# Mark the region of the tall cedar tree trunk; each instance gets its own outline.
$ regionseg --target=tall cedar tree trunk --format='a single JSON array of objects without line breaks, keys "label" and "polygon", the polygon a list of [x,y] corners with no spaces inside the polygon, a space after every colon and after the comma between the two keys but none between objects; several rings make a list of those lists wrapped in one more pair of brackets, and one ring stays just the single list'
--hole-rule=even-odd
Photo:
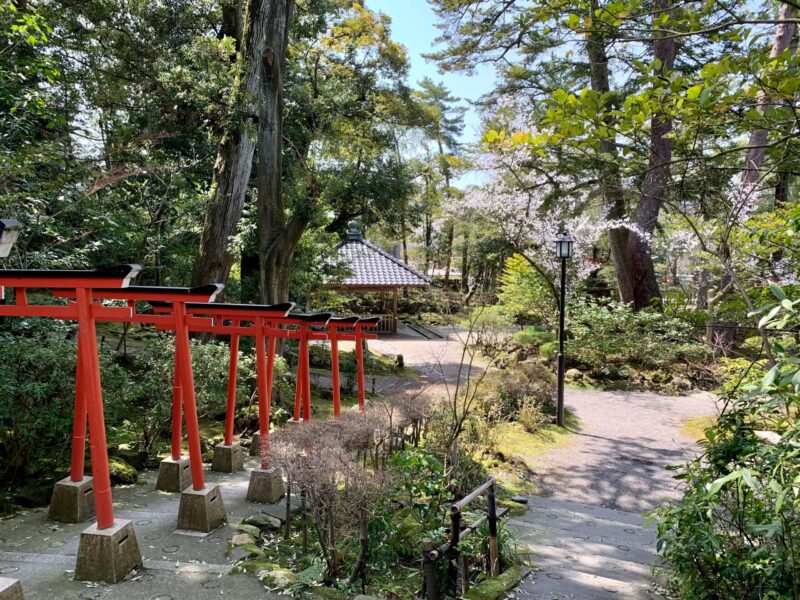
[{"label": "tall cedar tree trunk", "polygon": [[[227,283],[233,258],[228,248],[230,238],[235,235],[241,217],[247,186],[250,178],[255,142],[252,133],[253,121],[258,118],[257,108],[262,91],[261,80],[261,57],[266,45],[269,10],[273,2],[269,0],[247,0],[240,43],[239,74],[234,84],[243,118],[237,126],[225,132],[219,144],[214,168],[213,185],[207,208],[199,256],[195,264],[192,280],[195,286],[214,282]],[[223,11],[223,30],[228,33],[238,31],[239,11],[228,2]]]},{"label": "tall cedar tree trunk", "polygon": [[[647,171],[643,180],[639,202],[636,208],[635,221],[640,230],[650,236],[654,233],[660,210],[668,190],[670,181],[670,164],[674,142],[670,135],[673,128],[672,119],[661,113],[655,112],[651,120],[650,154]],[[633,306],[636,311],[655,304],[661,305],[661,296],[652,258],[650,244],[639,235],[633,233],[628,236],[629,267],[633,286]],[[655,74],[665,82],[674,68],[676,53],[676,40],[675,36],[656,33],[656,38],[653,42],[653,55],[660,67]],[[654,29],[660,26],[662,14],[672,15],[671,0],[656,0],[655,4],[656,10],[653,15]]]},{"label": "tall cedar tree trunk", "polygon": [[463,293],[467,293],[469,286],[468,287],[469,251],[469,230],[467,229],[464,233],[464,238],[462,250],[461,271],[461,284],[460,291]]},{"label": "tall cedar tree trunk", "polygon": [[[445,284],[449,283],[452,261],[454,237],[455,233],[454,229],[455,225],[452,219],[448,225],[446,243],[446,255],[444,279]],[[450,167],[447,162],[447,158],[445,154],[441,137],[438,137],[437,140],[440,162],[445,182],[445,191],[444,196],[446,201],[451,200],[450,173]]]},{"label": "tall cedar tree trunk", "polygon": [[268,24],[266,49],[262,62],[264,73],[262,80],[263,95],[259,113],[258,200],[259,234],[259,293],[261,302],[266,304],[288,301],[290,268],[293,250],[307,224],[294,217],[287,224],[286,207],[282,192],[283,86],[289,26],[293,9],[293,0],[273,0],[269,5],[267,19]]},{"label": "tall cedar tree trunk", "polygon": [[[751,133],[748,143],[748,149],[740,180],[734,189],[733,210],[718,249],[718,256],[723,263],[729,263],[731,256],[728,240],[731,232],[738,221],[738,215],[746,205],[752,202],[762,177],[761,171],[765,158],[769,131],[765,128],[757,127]],[[794,16],[794,7],[789,4],[781,4],[779,12],[779,22],[776,26],[770,57],[774,59],[791,46],[796,29],[796,23],[786,21]],[[718,295],[721,300],[733,286],[733,281],[727,269],[721,278],[718,288]],[[771,100],[763,89],[758,94],[756,109],[760,115],[763,115]]]},{"label": "tall cedar tree trunk", "polygon": [[[608,232],[611,254],[615,267],[620,298],[623,302],[632,303],[636,310],[650,306],[654,300],[660,301],[660,294],[649,245],[626,227],[612,228]],[[651,148],[648,172],[643,183],[640,202],[636,210],[636,223],[643,231],[654,230],[668,184],[672,142],[662,136],[671,130],[672,125],[669,120],[656,116],[651,125]],[[609,217],[615,220],[627,218],[627,212],[621,174],[617,161],[618,151],[612,137],[600,141],[601,164],[600,180],[601,190],[606,204],[609,208]],[[606,50],[606,37],[602,31],[591,29],[587,41],[587,53],[589,58],[592,89],[601,95],[610,91],[608,58]],[[660,73],[664,73],[674,65],[675,47],[674,38],[659,38],[654,41],[654,55],[663,55]],[[669,0],[657,0],[658,15],[669,9]],[[592,11],[598,8],[597,3],[592,2]]]},{"label": "tall cedar tree trunk", "polygon": [[[613,138],[605,138],[600,141],[599,148],[601,156],[599,164],[599,177],[601,191],[605,204],[609,209],[609,217],[614,220],[624,219],[627,215],[622,179],[618,163],[618,152]],[[628,302],[633,300],[633,284],[628,257],[629,229],[621,227],[610,229],[608,233],[611,254],[615,267],[618,288],[621,300]],[[600,95],[610,92],[608,58],[606,51],[606,38],[602,31],[592,27],[588,34],[586,47],[590,65],[590,78],[591,88]],[[592,13],[599,8],[595,0],[592,4]]]},{"label": "tall cedar tree trunk", "polygon": [[[749,148],[746,157],[745,164],[738,192],[739,197],[745,201],[754,191],[761,179],[761,169],[765,160],[766,146],[768,138],[768,130],[764,128],[757,128],[752,131],[748,144]],[[796,30],[796,23],[786,21],[794,17],[794,7],[789,4],[781,4],[779,12],[779,22],[776,26],[774,39],[770,57],[775,59],[790,47]],[[759,94],[756,107],[758,112],[763,115],[770,102],[775,101],[762,90]]]}]

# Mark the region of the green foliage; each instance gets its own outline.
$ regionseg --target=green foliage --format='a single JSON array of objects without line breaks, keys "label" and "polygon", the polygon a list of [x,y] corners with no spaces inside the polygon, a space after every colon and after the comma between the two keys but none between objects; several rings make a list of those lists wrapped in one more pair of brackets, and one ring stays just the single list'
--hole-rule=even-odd
[{"label": "green foliage", "polygon": [[557,305],[553,290],[542,274],[538,271],[520,254],[514,254],[506,260],[505,268],[500,279],[500,289],[498,296],[503,312],[516,323],[526,324],[533,323],[548,325],[558,316]]},{"label": "green foliage", "polygon": [[387,462],[397,480],[400,488],[404,492],[406,504],[411,507],[412,513],[419,522],[424,531],[430,531],[437,530],[442,527],[444,515],[443,510],[444,502],[449,496],[449,486],[443,465],[439,459],[429,451],[415,448],[393,454]]},{"label": "green foliage", "polygon": [[539,347],[548,343],[555,342],[556,338],[555,334],[532,327],[529,327],[514,333],[512,337],[512,342],[518,345],[531,348]]},{"label": "green foliage", "polygon": [[543,413],[551,413],[551,404],[555,389],[556,382],[553,370],[550,366],[539,362],[523,362],[511,366],[501,371],[495,371],[488,374],[482,383],[482,407],[490,422],[501,420],[518,420],[530,432],[537,430],[543,423]]},{"label": "green foliage", "polygon": [[[160,336],[140,353],[129,366],[131,381],[126,396],[128,407],[128,415],[121,425],[121,429],[132,435],[140,448],[152,455],[160,451],[160,444],[168,438],[170,429],[174,363],[174,336]],[[219,342],[202,342],[192,339],[191,347],[198,417],[201,422],[224,413],[227,394],[229,345]],[[255,363],[249,355],[241,354],[238,362],[239,384],[237,391],[237,402],[241,405],[248,400],[250,386],[245,384],[255,379]],[[276,380],[280,378],[285,370],[284,361],[276,361]]]},{"label": "green foliage", "polygon": [[[65,328],[56,328],[51,323],[37,319],[26,319],[13,329],[0,332],[0,406],[0,481],[20,481],[43,471],[64,466],[58,459],[69,451],[72,434],[72,421],[75,390],[76,344],[65,337]],[[100,358],[105,414],[109,423],[118,420],[126,409],[125,394],[129,381],[124,371],[113,362],[109,353],[101,350]]]},{"label": "green foliage", "polygon": [[558,341],[551,341],[543,343],[539,347],[539,355],[544,358],[550,360],[554,360],[558,356],[558,352],[559,346]]},{"label": "green foliage", "polygon": [[704,363],[711,359],[710,351],[705,345],[694,338],[691,326],[684,321],[655,312],[645,311],[634,312],[629,305],[616,302],[598,302],[586,301],[571,307],[568,319],[568,332],[567,355],[572,363],[594,367],[612,364],[623,364],[638,365],[649,368],[659,368],[678,362]]},{"label": "green foliage", "polygon": [[[753,374],[746,376],[742,385],[732,385],[727,399],[728,409],[706,433],[707,442],[704,455],[682,467],[677,477],[687,483],[682,501],[664,507],[657,512],[660,551],[665,560],[670,586],[676,597],[706,599],[723,597],[750,598],[794,598],[800,588],[800,559],[795,550],[800,530],[800,443],[800,425],[797,418],[800,407],[800,348],[796,343],[790,346],[775,345],[776,364],[765,373],[758,365],[752,367]],[[777,287],[772,291],[781,303],[767,312],[763,325],[776,328],[797,325],[800,302],[787,299],[783,291]],[[781,441],[774,445],[755,434],[759,429],[778,433]],[[743,370],[741,361],[727,366]]]}]

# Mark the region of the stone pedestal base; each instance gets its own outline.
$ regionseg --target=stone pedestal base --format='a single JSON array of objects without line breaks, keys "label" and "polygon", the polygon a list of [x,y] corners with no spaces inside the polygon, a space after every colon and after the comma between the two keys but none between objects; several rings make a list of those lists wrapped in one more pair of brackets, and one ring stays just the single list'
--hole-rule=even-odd
[{"label": "stone pedestal base", "polygon": [[256,502],[274,504],[284,496],[285,490],[283,480],[280,471],[274,467],[266,469],[256,469],[251,471],[251,475],[247,495],[247,501]]},{"label": "stone pedestal base", "polygon": [[91,477],[84,477],[81,481],[75,482],[68,477],[56,483],[51,500],[48,513],[48,519],[68,523],[79,523],[95,516],[95,506],[93,490],[93,481]]},{"label": "stone pedestal base", "polygon": [[260,457],[260,433],[254,433],[252,436],[249,451],[249,456],[254,457]]},{"label": "stone pedestal base", "polygon": [[211,470],[218,472],[231,473],[244,470],[244,461],[243,450],[239,442],[235,442],[229,446],[222,443],[215,446]]},{"label": "stone pedestal base", "polygon": [[95,524],[82,532],[80,538],[74,579],[82,581],[103,581],[109,583],[116,583],[122,580],[135,568],[141,566],[142,558],[138,545],[133,525],[130,521],[117,519],[111,528],[99,530]]},{"label": "stone pedestal base", "polygon": [[8,578],[0,577],[0,600],[23,600],[24,598],[21,583],[17,580]]},{"label": "stone pedestal base", "polygon": [[191,488],[184,490],[181,495],[178,517],[178,529],[206,532],[210,532],[222,525],[227,519],[220,489],[218,485],[208,486],[201,490],[195,490]]},{"label": "stone pedestal base", "polygon": [[168,492],[179,493],[192,485],[192,478],[189,458],[183,457],[177,460],[170,458],[162,460],[159,466],[159,472],[156,487],[157,490]]}]

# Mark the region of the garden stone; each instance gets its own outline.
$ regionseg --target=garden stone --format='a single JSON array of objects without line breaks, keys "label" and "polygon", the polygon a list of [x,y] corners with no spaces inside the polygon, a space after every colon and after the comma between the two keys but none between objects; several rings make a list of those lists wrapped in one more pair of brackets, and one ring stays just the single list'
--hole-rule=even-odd
[{"label": "garden stone", "polygon": [[208,533],[221,526],[227,519],[219,485],[212,485],[197,491],[190,487],[182,492],[179,508],[177,529],[197,531]]},{"label": "garden stone", "polygon": [[107,583],[116,583],[123,580],[131,571],[142,564],[142,557],[137,541],[133,526],[130,521],[117,519],[112,527],[105,529],[98,529],[96,523],[81,533],[75,571],[75,579],[81,581],[103,581]]},{"label": "garden stone", "polygon": [[24,600],[22,586],[19,580],[2,577],[0,577],[0,600]]},{"label": "garden stone", "polygon": [[169,458],[162,460],[159,466],[159,470],[156,489],[162,491],[175,493],[179,493],[192,485],[192,478],[189,457],[182,457],[176,460]]},{"label": "garden stone", "polygon": [[565,375],[568,380],[574,381],[578,381],[583,379],[583,373],[579,370],[575,368],[572,368],[566,371]]},{"label": "garden stone", "polygon": [[230,544],[233,546],[243,546],[254,543],[255,539],[247,533],[238,533],[233,535]]},{"label": "garden stone", "polygon": [[281,520],[270,515],[262,514],[247,516],[243,521],[243,524],[257,528],[262,532],[273,531],[280,530],[283,524]]},{"label": "garden stone", "polygon": [[138,479],[138,471],[131,465],[124,460],[118,457],[109,457],[108,461],[110,478],[112,483],[119,484],[134,484]]},{"label": "garden stone", "polygon": [[93,479],[86,476],[80,481],[74,482],[68,477],[58,482],[54,488],[48,513],[48,519],[68,523],[80,523],[95,515],[95,509]]},{"label": "garden stone", "polygon": [[145,469],[149,457],[148,453],[144,451],[137,451],[124,447],[120,447],[110,452],[115,456],[117,456],[137,470]]},{"label": "garden stone", "polygon": [[262,530],[257,527],[256,526],[244,523],[240,523],[235,526],[236,530],[251,535],[255,538],[261,537]]},{"label": "garden stone", "polygon": [[282,589],[288,588],[297,583],[298,579],[297,575],[290,570],[274,565],[270,565],[270,570],[259,577],[263,582],[271,587]]}]

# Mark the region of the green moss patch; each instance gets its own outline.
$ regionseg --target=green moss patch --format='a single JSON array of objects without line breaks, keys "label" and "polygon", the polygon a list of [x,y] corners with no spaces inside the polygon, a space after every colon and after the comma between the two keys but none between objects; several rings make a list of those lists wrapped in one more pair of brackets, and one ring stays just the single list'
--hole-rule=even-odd
[{"label": "green moss patch", "polygon": [[488,578],[470,589],[464,598],[468,600],[496,600],[512,590],[529,572],[528,568],[521,566],[513,566],[495,578]]}]

